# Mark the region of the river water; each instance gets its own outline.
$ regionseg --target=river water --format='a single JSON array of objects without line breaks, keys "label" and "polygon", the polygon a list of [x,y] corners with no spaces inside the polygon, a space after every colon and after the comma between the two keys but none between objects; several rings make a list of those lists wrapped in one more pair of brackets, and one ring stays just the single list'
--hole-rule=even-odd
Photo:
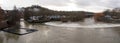
[{"label": "river water", "polygon": [[92,19],[94,18],[87,18],[83,21],[85,22],[70,22],[64,23],[56,21],[58,22],[49,22],[42,24],[37,23],[35,24],[31,24],[24,21],[20,21],[22,22],[20,23],[22,28],[26,28],[37,29],[38,31],[28,34],[20,36],[19,35],[15,35],[10,33],[5,33],[7,32],[0,31],[0,43],[120,43],[120,24],[112,24],[108,23],[96,22]]}]

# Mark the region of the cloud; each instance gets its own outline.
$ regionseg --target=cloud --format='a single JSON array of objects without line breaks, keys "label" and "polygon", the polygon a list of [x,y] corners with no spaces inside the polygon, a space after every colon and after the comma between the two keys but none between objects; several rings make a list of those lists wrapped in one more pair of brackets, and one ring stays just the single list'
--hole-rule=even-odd
[{"label": "cloud", "polygon": [[109,0],[107,5],[106,6],[113,8],[120,7],[119,3],[120,5],[120,0]]},{"label": "cloud", "polygon": [[68,0],[39,0],[39,4],[40,4],[48,6],[52,5],[53,6],[65,6],[72,1]]},{"label": "cloud", "polygon": [[[65,3],[69,3],[64,6],[65,7],[61,6],[62,11],[63,10],[69,10],[67,9],[71,10],[81,10],[95,12],[101,12],[105,10],[106,9],[110,9],[118,7],[120,7],[119,3],[120,5],[120,0],[69,0],[70,1]],[[56,4],[51,4],[54,6],[57,6],[58,5]],[[58,9],[60,9],[60,5],[58,8],[56,7],[57,10]],[[65,2],[64,3],[60,3],[58,4],[63,4],[63,6]],[[50,5],[49,3],[48,5]],[[52,8],[54,9],[56,9],[54,8]],[[74,5],[73,6],[73,4],[74,4]],[[70,8],[71,8],[72,9],[70,9]],[[74,8],[75,9],[73,9],[73,8]],[[67,0],[67,1],[68,1],[68,0]]]},{"label": "cloud", "polygon": [[7,6],[7,9],[9,5],[10,9],[12,7],[15,5],[18,7],[22,7],[26,6],[37,5],[50,6],[67,6],[67,2],[68,3],[72,2],[69,0],[0,0],[0,5],[6,9]]},{"label": "cloud", "polygon": [[120,0],[75,0],[77,5],[81,7],[81,6],[84,7],[94,6],[98,6],[102,7],[111,8],[120,7],[119,3],[120,5],[119,1],[120,3]]},{"label": "cloud", "polygon": [[34,5],[46,6],[52,9],[55,9],[60,10],[58,9],[67,10],[80,10],[93,11],[103,11],[105,9],[109,9],[113,8],[120,7],[119,3],[120,5],[119,1],[120,3],[120,0],[0,0],[0,5],[5,9],[10,9],[15,5],[18,7],[22,7]]}]

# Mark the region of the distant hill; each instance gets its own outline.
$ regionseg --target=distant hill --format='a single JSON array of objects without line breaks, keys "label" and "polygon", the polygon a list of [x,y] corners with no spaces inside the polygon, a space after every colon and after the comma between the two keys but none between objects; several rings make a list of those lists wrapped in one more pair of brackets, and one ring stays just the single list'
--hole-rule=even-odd
[{"label": "distant hill", "polygon": [[95,14],[93,12],[81,11],[57,11],[46,8],[36,5],[35,5],[28,7],[24,8],[25,10],[30,11],[34,13],[39,13],[34,15],[55,15],[53,14],[58,15],[56,14],[63,15],[67,15],[71,14],[69,15],[75,14],[73,15],[78,14],[85,13],[86,15],[90,15]]}]

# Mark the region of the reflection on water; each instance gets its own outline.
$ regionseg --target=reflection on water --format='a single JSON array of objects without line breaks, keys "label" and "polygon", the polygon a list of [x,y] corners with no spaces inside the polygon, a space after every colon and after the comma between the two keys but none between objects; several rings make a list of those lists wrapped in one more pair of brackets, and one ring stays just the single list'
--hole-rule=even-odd
[{"label": "reflection on water", "polygon": [[[44,24],[48,24],[47,25],[39,24],[30,24],[23,21],[21,21],[21,27],[23,28],[27,28],[38,29],[39,31],[29,34],[21,36],[16,35],[8,33],[7,33],[0,31],[0,43],[120,43],[120,29],[119,24],[112,24],[102,23],[104,24],[98,23],[94,23],[94,20],[92,24],[92,22],[90,22],[91,24],[86,23],[87,20],[86,19],[84,23],[82,22],[73,23],[67,22],[69,23],[55,22],[49,22]],[[82,26],[89,27],[93,27],[95,28],[84,28]],[[94,27],[96,24],[97,26],[97,27],[98,28]],[[75,28],[70,28],[73,26]],[[89,21],[90,21],[90,20],[88,17]],[[113,25],[117,25],[118,26],[116,26]],[[100,27],[98,27],[98,26],[102,26]],[[70,27],[65,27],[68,26]],[[113,27],[111,26],[115,26],[114,27]],[[104,27],[105,26],[107,27]]]}]

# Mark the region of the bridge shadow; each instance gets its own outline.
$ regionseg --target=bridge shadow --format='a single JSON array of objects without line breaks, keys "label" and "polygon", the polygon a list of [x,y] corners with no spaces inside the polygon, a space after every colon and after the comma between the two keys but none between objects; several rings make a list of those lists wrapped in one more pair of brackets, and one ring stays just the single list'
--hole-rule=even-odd
[{"label": "bridge shadow", "polygon": [[2,31],[14,34],[19,35],[23,35],[35,32],[35,31],[39,31],[35,29],[23,28],[22,29],[20,23],[16,23],[16,24],[11,26],[7,28],[2,29]]}]

